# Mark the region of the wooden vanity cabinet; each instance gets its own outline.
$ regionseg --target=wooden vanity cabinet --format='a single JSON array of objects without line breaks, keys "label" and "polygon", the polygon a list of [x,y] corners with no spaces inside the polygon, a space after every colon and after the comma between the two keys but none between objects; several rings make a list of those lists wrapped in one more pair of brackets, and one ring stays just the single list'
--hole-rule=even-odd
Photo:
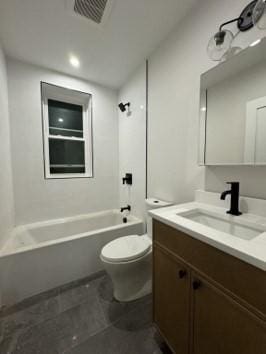
[{"label": "wooden vanity cabinet", "polygon": [[[266,312],[264,312],[266,297],[262,298],[260,293],[265,294],[266,288],[266,273],[237,259],[236,269],[229,269],[233,257],[159,222],[154,221],[153,237],[154,235],[153,272],[154,322],[167,343],[174,353],[181,354],[266,354]],[[207,262],[212,260],[212,251],[216,259],[218,253],[222,253],[224,278],[216,265]],[[246,266],[248,266],[248,274],[242,274]],[[239,286],[231,285],[237,278]],[[180,278],[179,274],[182,269],[184,276]],[[245,284],[251,294],[244,290]],[[251,298],[251,304],[246,300]]]},{"label": "wooden vanity cabinet", "polygon": [[266,354],[266,331],[265,322],[255,316],[219,289],[207,281],[194,274],[194,281],[199,281],[200,285],[197,289],[193,289],[192,304],[192,319],[193,323],[192,334],[192,348],[191,353],[196,354]]},{"label": "wooden vanity cabinet", "polygon": [[190,273],[187,267],[182,264],[173,257],[160,248],[155,246],[154,249],[154,304],[154,320],[163,335],[167,340],[175,352],[179,354],[188,354],[189,332],[189,309],[190,303],[189,299],[190,289]]}]

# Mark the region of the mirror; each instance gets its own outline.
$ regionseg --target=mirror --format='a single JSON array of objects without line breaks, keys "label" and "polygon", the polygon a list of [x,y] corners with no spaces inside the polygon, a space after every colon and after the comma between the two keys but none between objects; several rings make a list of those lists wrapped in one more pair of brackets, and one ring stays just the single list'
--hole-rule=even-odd
[{"label": "mirror", "polygon": [[262,165],[266,164],[266,38],[258,44],[252,47],[251,46],[205,73],[201,77],[201,85],[199,135],[200,139],[199,150],[199,165]]}]

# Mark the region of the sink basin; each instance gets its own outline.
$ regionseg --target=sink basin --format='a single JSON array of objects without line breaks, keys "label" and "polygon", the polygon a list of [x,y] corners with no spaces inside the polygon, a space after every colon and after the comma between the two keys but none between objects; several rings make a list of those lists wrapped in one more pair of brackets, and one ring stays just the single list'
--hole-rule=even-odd
[{"label": "sink basin", "polygon": [[199,209],[194,209],[189,211],[177,214],[178,215],[203,225],[207,226],[216,230],[221,231],[244,240],[251,240],[255,238],[261,234],[264,230],[256,225],[246,225],[235,220],[229,220],[230,216],[226,215],[225,216],[221,216],[211,212]]}]

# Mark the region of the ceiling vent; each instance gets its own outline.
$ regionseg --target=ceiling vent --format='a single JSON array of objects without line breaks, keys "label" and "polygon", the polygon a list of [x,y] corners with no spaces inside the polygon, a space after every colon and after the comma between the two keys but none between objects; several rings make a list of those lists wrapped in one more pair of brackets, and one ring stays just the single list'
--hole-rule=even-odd
[{"label": "ceiling vent", "polygon": [[103,17],[107,4],[108,0],[75,0],[74,5],[74,11],[75,13],[84,17],[98,24],[102,24]]}]

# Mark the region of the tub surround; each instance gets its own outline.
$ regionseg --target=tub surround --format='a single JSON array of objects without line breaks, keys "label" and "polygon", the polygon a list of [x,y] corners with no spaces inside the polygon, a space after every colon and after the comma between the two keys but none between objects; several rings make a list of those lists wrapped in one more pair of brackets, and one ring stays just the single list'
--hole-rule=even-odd
[{"label": "tub surround", "polygon": [[[119,110],[118,114],[119,130],[118,134],[119,138],[119,192],[120,206],[130,204],[132,208],[132,213],[136,216],[143,219],[146,217],[145,212],[145,205],[144,200],[146,197],[146,126],[146,84],[146,66],[144,62],[134,73],[120,90],[118,94],[118,102],[126,102],[130,101],[130,108],[131,114],[127,117],[127,112],[123,113]],[[123,185],[121,182],[126,173],[132,173],[133,177],[133,185]]]},{"label": "tub surround", "polygon": [[[9,58],[7,62],[11,142],[13,176],[14,184],[15,218],[15,226],[42,221],[102,211],[119,207],[118,188],[118,129],[117,106],[117,91],[106,87],[58,73],[47,69],[28,64]],[[92,94],[93,116],[93,178],[53,179],[47,181],[44,177],[41,98],[40,85],[41,81],[83,92]]]},{"label": "tub surround", "polygon": [[[197,191],[195,200],[194,202],[177,205],[162,209],[151,211],[149,213],[153,218],[187,234],[222,251],[238,258],[254,266],[266,271],[266,201],[250,198],[241,197],[240,202],[240,207],[244,213],[240,216],[229,216],[226,212],[228,208],[228,204],[220,200],[220,194],[201,191]],[[257,235],[248,239],[243,239],[232,235],[227,232],[223,232],[213,228],[194,221],[186,217],[193,211],[205,211],[214,217],[222,218],[223,220],[236,223],[240,226],[248,227],[257,231]]]}]

